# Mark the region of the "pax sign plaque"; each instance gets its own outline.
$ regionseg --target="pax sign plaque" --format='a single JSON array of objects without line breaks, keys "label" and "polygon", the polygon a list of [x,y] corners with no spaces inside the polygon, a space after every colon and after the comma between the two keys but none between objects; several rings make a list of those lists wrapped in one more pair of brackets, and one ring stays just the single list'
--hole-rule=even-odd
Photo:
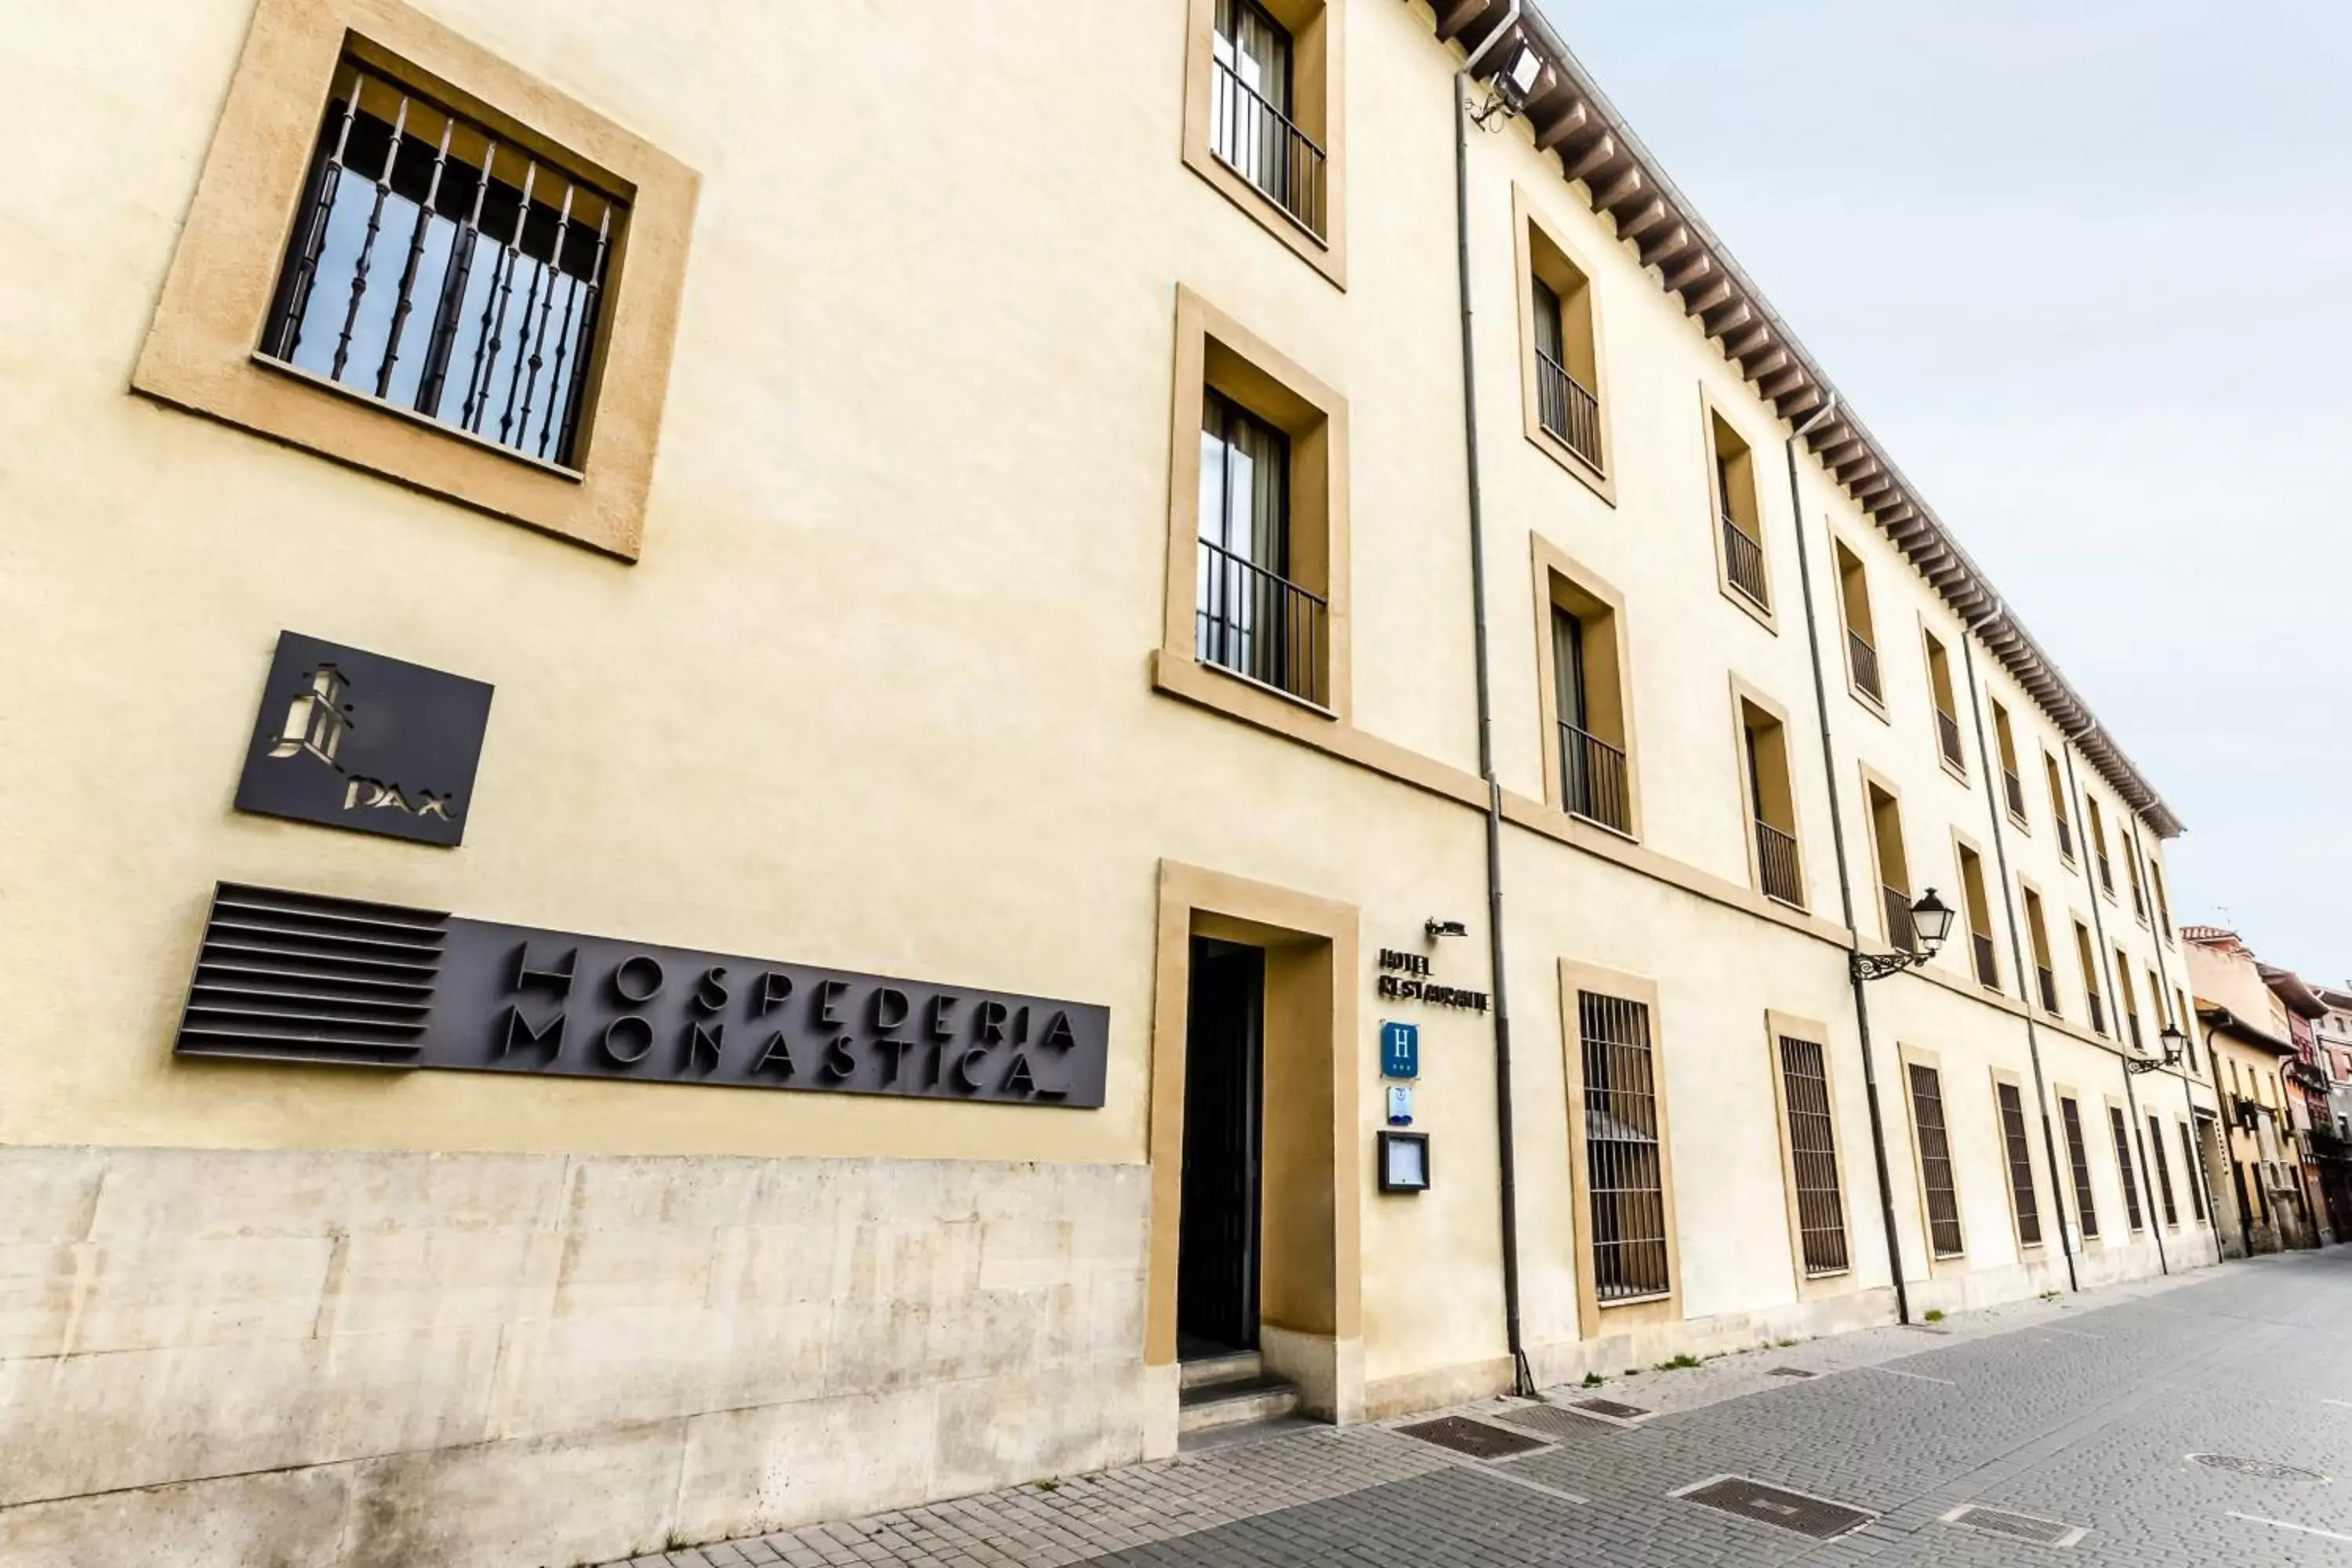
[{"label": "pax sign plaque", "polygon": [[486,683],[287,631],[281,631],[241,774],[235,805],[242,810],[448,847],[461,843],[492,694]]}]

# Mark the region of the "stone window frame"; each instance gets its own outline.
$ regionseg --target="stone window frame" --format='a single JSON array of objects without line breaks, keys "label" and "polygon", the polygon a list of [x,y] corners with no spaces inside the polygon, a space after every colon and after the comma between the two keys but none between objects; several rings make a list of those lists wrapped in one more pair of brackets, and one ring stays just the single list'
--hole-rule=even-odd
[{"label": "stone window frame", "polygon": [[[1248,720],[1282,731],[1296,714],[1351,728],[1348,404],[1338,392],[1188,286],[1176,289],[1174,374],[1164,616],[1156,679]],[[1205,396],[1213,388],[1284,433],[1290,444],[1290,545],[1303,585],[1324,594],[1326,605],[1325,705],[1196,658],[1195,640],[1201,430]]]},{"label": "stone window frame", "polygon": [[1868,898],[1876,918],[1871,922],[1878,933],[1875,940],[1884,951],[1896,952],[1886,921],[1883,889],[1894,886],[1886,878],[1872,801],[1872,791],[1885,795],[1893,804],[1899,850],[1903,856],[1906,887],[1898,889],[1911,904],[1919,900],[1924,885],[1910,865],[1909,826],[1904,806],[1901,788],[1892,778],[1865,762],[1857,763],[1860,784],[1860,819],[1867,827],[1868,863],[1873,879]]},{"label": "stone window frame", "polygon": [[[1648,978],[1564,958],[1558,963],[1571,1216],[1571,1244],[1580,1339],[1682,1321],[1685,1285],[1680,1251],[1666,1046],[1668,1033],[1657,983]],[[1593,1238],[1585,1132],[1584,1084],[1580,994],[1587,992],[1637,1004],[1648,1010],[1653,1092],[1656,1103],[1661,1187],[1668,1284],[1666,1292],[1606,1302],[1599,1300],[1591,1263]]]},{"label": "stone window frame", "polygon": [[[1530,533],[1538,670],[1538,749],[1543,769],[1545,803],[1552,809],[1617,840],[1641,841],[1644,832],[1639,741],[1633,696],[1633,641],[1626,595],[1539,534]],[[1559,754],[1557,662],[1553,637],[1553,612],[1556,607],[1588,616],[1595,609],[1606,613],[1615,666],[1613,689],[1624,760],[1627,826],[1622,831],[1568,811],[1567,783]],[[1563,589],[1586,605],[1564,603],[1559,595]]]},{"label": "stone window frame", "polygon": [[1788,802],[1800,893],[1804,900],[1788,907],[1809,910],[1810,900],[1803,831],[1800,821],[1790,714],[1785,706],[1735,672],[1728,677],[1738,812],[1749,887],[1767,899],[1773,897],[1764,892],[1754,821],[1752,764],[1748,752],[1743,706],[1754,708],[1780,725],[1788,787]]},{"label": "stone window frame", "polygon": [[[1837,601],[1841,665],[1847,690],[1855,702],[1891,729],[1893,723],[1885,697],[1886,662],[1877,626],[1877,602],[1870,587],[1867,552],[1847,541],[1840,528],[1829,527],[1827,558],[1832,569],[1831,586]],[[1867,640],[1877,656],[1880,693],[1874,697],[1859,680],[1851,641],[1854,633],[1841,554],[1853,560],[1861,584],[1861,598],[1872,624]]]},{"label": "stone window frame", "polygon": [[[1939,1053],[1898,1042],[1897,1056],[1902,1073],[1902,1092],[1922,1255],[1926,1258],[1931,1279],[1941,1274],[1968,1272],[1970,1267],[1969,1247],[1970,1228],[1966,1212],[1966,1193],[1953,1109],[1957,1102]],[[1961,1235],[1961,1251],[1950,1255],[1939,1254],[1935,1249],[1911,1068],[1916,1065],[1935,1072],[1944,1122],[1944,1133],[1949,1160],[1954,1206]]]},{"label": "stone window frame", "polygon": [[[1597,295],[1597,268],[1544,209],[1545,197],[1515,181],[1512,187],[1516,310],[1517,322],[1523,433],[1529,443],[1611,507],[1617,505],[1607,350]],[[1543,277],[1548,259],[1541,255],[1538,243],[1556,253],[1557,261],[1580,276],[1592,346],[1594,384],[1591,389],[1597,410],[1601,461],[1598,468],[1543,425],[1537,359],[1537,338],[1533,284]]]},{"label": "stone window frame", "polygon": [[[1721,595],[1769,633],[1779,636],[1777,611],[1779,597],[1773,588],[1774,561],[1765,513],[1763,484],[1758,472],[1759,446],[1702,384],[1699,392],[1705,488],[1709,500],[1708,528],[1716,565],[1716,582]],[[1723,529],[1731,499],[1719,493],[1719,430],[1727,432],[1743,445],[1748,477],[1748,498],[1768,601],[1759,605],[1732,585]]]},{"label": "stone window frame", "polygon": [[[2152,1193],[2146,1179],[2145,1162],[2135,1156],[2139,1135],[2131,1107],[2123,1098],[2106,1094],[2102,1100],[2105,1131],[2116,1161],[2119,1196],[2124,1199],[2124,1216],[2126,1226],[2126,1241],[2150,1233],[2157,1216],[2152,1212]],[[2114,1134],[2118,1116],[2127,1139],[2126,1144],[2117,1146]],[[2132,1188],[2125,1184],[2128,1181],[2137,1183],[2137,1203],[2131,1202]],[[2137,1224],[2132,1217],[2135,1206],[2140,1211]]]},{"label": "stone window frame", "polygon": [[1930,735],[1931,744],[1939,770],[1965,788],[1973,788],[1968,760],[1969,724],[1959,713],[1958,688],[1965,680],[1956,659],[1953,640],[1931,623],[1927,611],[1922,607],[1916,617],[1919,631],[1923,678],[1929,701],[1931,731],[1942,712],[1936,689],[1936,665],[1940,654],[1953,704],[1952,718],[1959,733],[1961,760],[1956,763],[1943,751],[1939,731]]},{"label": "stone window frame", "polygon": [[[2001,948],[2002,921],[1990,899],[1991,884],[1997,875],[1994,859],[1989,858],[1980,844],[1969,834],[1956,825],[1950,830],[1954,857],[1954,887],[1958,897],[1951,900],[1969,945],[1962,964],[1969,982],[1980,990],[2006,997]],[[1973,944],[1972,911],[1969,909],[1969,890],[1967,874],[1967,859],[1975,858],[1990,930],[1985,933],[1992,939],[1994,982],[1988,986],[1977,972]],[[2031,1005],[2029,987],[2021,985],[2021,995]]]},{"label": "stone window frame", "polygon": [[[683,164],[579,101],[399,0],[259,0],[131,384],[135,391],[432,494],[634,562],[638,555],[676,335],[699,176]],[[578,468],[562,468],[257,355],[331,87],[344,58],[352,58],[625,197],[630,206],[605,283],[591,405],[583,414]]]},{"label": "stone window frame", "polygon": [[1294,123],[1323,148],[1324,233],[1318,235],[1211,150],[1210,141],[1213,67],[1213,42],[1217,0],[1188,0],[1181,162],[1341,291],[1346,289],[1346,180],[1345,46],[1347,6],[1342,0],[1256,0],[1292,37]]},{"label": "stone window frame", "polygon": [[2073,1167],[2074,1149],[2064,1127],[2063,1107],[2071,1101],[2076,1109],[2076,1130],[2082,1141],[2085,1179],[2094,1206],[2097,1203],[2095,1168],[2090,1152],[2089,1121],[2085,1110],[2086,1098],[2072,1084],[2053,1080],[2050,1087],[2053,1116],[2057,1120],[2055,1135],[2067,1162],[2061,1204],[2071,1205],[2075,1213],[2069,1218],[2062,1206],[2062,1223],[2073,1225],[2073,1237],[2079,1250],[2087,1256],[2105,1252],[2105,1228],[2095,1208],[2092,1216],[2096,1231],[2086,1234],[2081,1224],[2081,1194],[2076,1189]]},{"label": "stone window frame", "polygon": [[[1830,1030],[1825,1023],[1768,1008],[1764,1016],[1768,1070],[1772,1082],[1780,1162],[1790,1237],[1791,1274],[1798,1300],[1808,1302],[1853,1294],[1864,1289],[1856,1264],[1858,1239],[1849,1147],[1842,1136],[1843,1121]],[[1805,1268],[1801,1219],[1790,1139],[1784,1067],[1780,1051],[1783,1036],[1809,1041],[1822,1049],[1834,1156],[1838,1162],[1848,1266],[1843,1269],[1813,1275]]]},{"label": "stone window frame", "polygon": [[2034,1142],[2037,1105],[2031,1090],[2019,1072],[1994,1065],[1989,1069],[1995,1135],[1999,1143],[1999,1164],[2006,1206],[2010,1215],[2012,1242],[2021,1261],[2035,1261],[2046,1256],[2050,1231],[2050,1210],[2038,1213],[2042,1239],[2032,1243],[2023,1240],[2007,1143],[2008,1131],[2000,1114],[2000,1089],[2004,1085],[2017,1091],[2027,1152],[2030,1178],[2037,1183],[2033,1190],[2037,1208],[2043,1194],[2039,1183],[2048,1173],[2037,1171],[2038,1161]]}]

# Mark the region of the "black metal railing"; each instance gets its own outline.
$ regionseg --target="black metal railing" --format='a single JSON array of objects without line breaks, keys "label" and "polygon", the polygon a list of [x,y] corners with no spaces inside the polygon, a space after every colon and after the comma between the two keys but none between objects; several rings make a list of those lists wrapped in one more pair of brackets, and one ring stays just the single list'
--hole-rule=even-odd
[{"label": "black metal railing", "polygon": [[2114,894],[2115,887],[2110,857],[2105,849],[2101,847],[2096,856],[2098,877],[2103,890],[2110,895]]},{"label": "black metal railing", "polygon": [[2126,1011],[2125,1015],[2127,1038],[2136,1051],[2145,1051],[2139,1016],[2137,1012]]},{"label": "black metal railing", "polygon": [[575,468],[606,280],[627,209],[622,199],[348,58],[339,68],[262,339],[261,355],[535,458]]},{"label": "black metal railing", "polygon": [[1918,943],[1909,895],[1893,887],[1882,887],[1882,895],[1886,939],[1890,947],[1904,952],[1916,952]]},{"label": "black metal railing", "polygon": [[1755,823],[1759,873],[1762,891],[1768,896],[1801,908],[1803,902],[1797,844],[1794,836],[1759,818]]},{"label": "black metal railing", "polygon": [[1210,143],[1215,155],[1318,237],[1324,235],[1324,186],[1326,156],[1322,148],[1247,83],[1223,59],[1213,59]]},{"label": "black metal railing", "polygon": [[1874,701],[1883,701],[1878,657],[1874,645],[1858,632],[1850,629],[1848,634],[1851,671],[1854,684]]},{"label": "black metal railing", "polygon": [[2106,1031],[2103,997],[2096,990],[2086,990],[2086,1003],[2089,1018],[2095,1031],[2104,1035]]},{"label": "black metal railing", "polygon": [[2053,1015],[2060,1013],[2057,992],[2053,969],[2046,965],[2037,966],[2036,973],[2040,999],[2044,1011]]},{"label": "black metal railing", "polygon": [[1976,973],[1981,984],[1988,988],[1998,990],[2000,984],[1994,940],[1988,932],[1971,931],[1972,947]]},{"label": "black metal railing", "polygon": [[1939,747],[1944,760],[1956,768],[1965,768],[1965,759],[1959,725],[1955,716],[1938,708],[1936,713]]},{"label": "black metal railing", "polygon": [[1570,723],[1559,723],[1564,809],[1622,833],[1631,832],[1625,752]]},{"label": "black metal railing", "polygon": [[2140,883],[2134,879],[2131,884],[2132,905],[2136,918],[2144,922],[2147,920],[2148,913],[2145,893]]},{"label": "black metal railing", "polygon": [[1549,354],[1538,347],[1537,351],[1538,412],[1542,426],[1597,470],[1602,468],[1600,418],[1596,396]]},{"label": "black metal railing", "polygon": [[2059,848],[2063,858],[2070,862],[2074,858],[2074,842],[2071,828],[2063,809],[2063,803],[2053,797],[2053,820],[2056,825],[2056,833]]},{"label": "black metal railing", "polygon": [[1761,542],[1751,535],[1734,519],[1727,514],[1721,520],[1727,574],[1729,584],[1759,607],[1769,608],[1769,596]]},{"label": "black metal railing", "polygon": [[1321,596],[1208,540],[1200,540],[1196,596],[1196,657],[1320,706],[1327,704],[1328,606]]},{"label": "black metal railing", "polygon": [[2021,823],[2025,820],[2027,813],[2025,794],[2021,777],[2013,769],[2004,766],[2002,773],[2005,800],[2009,812],[2013,818]]}]

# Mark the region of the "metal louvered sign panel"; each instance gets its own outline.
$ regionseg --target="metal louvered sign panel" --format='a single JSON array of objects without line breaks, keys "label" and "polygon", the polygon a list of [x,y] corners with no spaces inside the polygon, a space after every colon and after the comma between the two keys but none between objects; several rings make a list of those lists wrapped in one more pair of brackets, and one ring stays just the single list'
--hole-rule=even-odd
[{"label": "metal louvered sign panel", "polygon": [[215,890],[176,1047],[180,1053],[404,1066],[420,1052],[444,954],[448,918],[446,914],[226,883]]}]

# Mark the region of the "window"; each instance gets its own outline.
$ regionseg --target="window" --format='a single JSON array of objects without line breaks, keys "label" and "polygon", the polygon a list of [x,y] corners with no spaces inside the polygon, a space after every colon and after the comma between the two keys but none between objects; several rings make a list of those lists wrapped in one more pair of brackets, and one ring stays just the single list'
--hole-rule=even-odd
[{"label": "window", "polygon": [[1801,909],[1805,901],[1791,789],[1786,726],[1781,717],[1744,695],[1737,697],[1747,808],[1750,822],[1756,886],[1768,897]]},{"label": "window", "polygon": [[1344,286],[1344,264],[1339,243],[1343,228],[1341,65],[1345,6],[1307,0],[1190,0],[1182,162],[1269,233],[1335,283]]},{"label": "window", "polygon": [[1751,447],[1711,408],[1706,416],[1721,584],[1732,600],[1768,626],[1772,625],[1769,573]]},{"label": "window", "polygon": [[625,201],[461,116],[352,58],[339,66],[261,343],[264,356],[556,467],[572,468],[581,422],[592,401],[591,362],[611,258],[627,219]]},{"label": "window", "polygon": [[1803,1270],[1809,1278],[1840,1273],[1849,1268],[1849,1254],[1836,1151],[1832,1111],[1822,1046],[1818,1040],[1783,1034],[1777,1040],[1786,1114],[1791,1188],[1794,1192]]},{"label": "window", "polygon": [[2159,929],[2168,943],[2173,940],[2174,934],[2161,868],[2151,856],[2149,863],[2149,874]]},{"label": "window", "polygon": [[1638,797],[1632,764],[1622,610],[1615,594],[1538,542],[1537,572],[1547,637],[1540,655],[1539,680],[1550,707],[1546,761],[1547,786],[1555,804],[1565,812],[1631,837],[1639,834]]},{"label": "window", "polygon": [[2130,1230],[2136,1232],[2145,1228],[2139,1194],[2131,1156],[2129,1132],[2123,1108],[2109,1105],[2111,1135],[2126,1200],[2127,1223]]},{"label": "window", "polygon": [[1580,1037],[1582,1064],[1583,1134],[1595,1294],[1603,1303],[1661,1295],[1670,1289],[1660,1131],[1648,1008],[1639,1002],[1582,991],[1579,995]]},{"label": "window", "polygon": [[2066,1142],[2081,1233],[2085,1240],[2096,1240],[2099,1232],[2085,1143],[2077,1100],[2063,1096],[2059,1100],[2062,1125]]},{"label": "window", "polygon": [[1969,930],[1971,958],[1975,974],[1982,986],[1998,992],[2001,987],[1981,857],[1971,847],[1961,842],[1958,848],[1965,911]]},{"label": "window", "polygon": [[632,559],[638,553],[698,186],[694,174],[617,126],[398,0],[260,0],[132,382],[142,392],[478,510]]},{"label": "window", "polygon": [[1212,389],[1202,397],[1195,657],[1316,704],[1326,707],[1328,605],[1324,598],[1293,579],[1290,514],[1291,445],[1284,433]]},{"label": "window", "polygon": [[1935,712],[1938,753],[1941,763],[1957,776],[1966,779],[1966,762],[1948,652],[1942,641],[1931,632],[1923,632],[1931,696]]},{"label": "window", "polygon": [[2101,809],[2097,798],[2086,792],[2084,797],[2087,817],[2087,831],[2091,850],[2095,858],[2101,889],[2112,900],[2116,889]]},{"label": "window", "polygon": [[2127,837],[2125,844],[2125,860],[2133,910],[2137,920],[2144,926],[2148,923],[2149,915],[2147,901],[2137,857],[2133,854],[2130,841]]},{"label": "window", "polygon": [[2200,1071],[2197,1049],[2196,1019],[2190,1010],[2187,992],[2176,988],[2174,994],[2177,1007],[2173,1017],[2186,1037],[2185,1055],[2191,1071]]},{"label": "window", "polygon": [[2189,1124],[2184,1121],[2179,1125],[2184,1163],[2184,1180],[2190,1196],[2193,1215],[2198,1223],[2204,1224],[2208,1219],[2203,1186],[2199,1175],[2195,1142]]},{"label": "window", "polygon": [[1846,634],[1850,685],[1856,694],[1884,717],[1884,695],[1866,578],[1860,557],[1842,542],[1832,542],[1839,583],[1841,605]]},{"label": "window", "polygon": [[2011,820],[2021,829],[2030,829],[2024,790],[2020,773],[2013,731],[2008,709],[1996,699],[1990,702],[1998,761],[2001,771],[2004,802]]},{"label": "window", "polygon": [[2155,1193],[2160,1199],[2166,1226],[2174,1228],[2178,1227],[2178,1215],[2168,1164],[2168,1157],[2161,1133],[2161,1122],[2156,1115],[2147,1116],[2148,1147],[2152,1159]]},{"label": "window", "polygon": [[1875,864],[1881,889],[1882,933],[1891,949],[1915,951],[1918,942],[1911,912],[1912,896],[1897,800],[1893,793],[1873,781],[1865,780],[1864,790],[1872,828]]},{"label": "window", "polygon": [[2041,897],[2031,886],[2022,889],[2031,950],[2035,966],[2038,995],[2042,1010],[2054,1016],[2061,1016],[2051,947]]},{"label": "window", "polygon": [[1932,1067],[1913,1061],[1907,1067],[1921,1184],[1926,1202],[1931,1249],[1937,1258],[1958,1257],[1965,1250],[1954,1183],[1952,1159],[1946,1128],[1938,1070]]},{"label": "window", "polygon": [[2045,750],[2042,753],[2047,787],[2058,846],[2062,858],[2071,866],[2075,859],[2072,823],[2061,768],[2057,761]]},{"label": "window", "polygon": [[2127,955],[2118,947],[2114,954],[2118,1005],[2124,1019],[2124,1037],[2136,1051],[2146,1051],[2136,992],[2129,976]]},{"label": "window", "polygon": [[1586,268],[1572,258],[1562,237],[1538,212],[1544,198],[1515,184],[1514,211],[1520,248],[1523,414],[1527,437],[1536,447],[1605,499],[1611,498],[1601,375],[1592,287]]},{"label": "window", "polygon": [[[1178,289],[1177,426],[1170,498],[1167,619],[1159,667],[1161,686],[1215,706],[1255,710],[1267,722],[1297,724],[1300,705],[1325,720],[1349,718],[1349,698],[1345,639],[1347,573],[1333,568],[1345,553],[1345,405],[1330,390],[1188,289]],[[1199,669],[1214,669],[1239,679],[1203,681]]]},{"label": "window", "polygon": [[2101,991],[2098,969],[2089,928],[2078,919],[2074,923],[2077,956],[2084,992],[2089,1020],[2094,1030],[2102,1035],[2108,1033],[2104,999]]},{"label": "window", "polygon": [[2019,1084],[2002,1079],[1995,1082],[1996,1099],[2001,1125],[2018,1242],[2021,1247],[2041,1247],[2042,1238],[2032,1164],[2031,1146]]}]

